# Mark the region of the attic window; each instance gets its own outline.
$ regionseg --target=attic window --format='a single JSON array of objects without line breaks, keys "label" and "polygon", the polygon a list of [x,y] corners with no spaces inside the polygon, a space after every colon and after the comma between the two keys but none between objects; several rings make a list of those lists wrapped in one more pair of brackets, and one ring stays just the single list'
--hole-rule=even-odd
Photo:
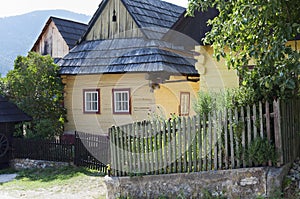
[{"label": "attic window", "polygon": [[115,10],[113,11],[112,22],[116,22],[117,21],[116,12]]}]

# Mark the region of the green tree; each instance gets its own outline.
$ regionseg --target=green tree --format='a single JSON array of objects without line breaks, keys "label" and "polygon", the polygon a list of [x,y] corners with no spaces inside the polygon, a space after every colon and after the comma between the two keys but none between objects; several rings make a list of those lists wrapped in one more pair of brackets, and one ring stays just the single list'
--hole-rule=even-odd
[{"label": "green tree", "polygon": [[34,52],[30,52],[27,57],[20,56],[15,60],[14,69],[7,74],[5,81],[8,96],[10,100],[17,104],[20,109],[21,109],[33,118],[32,122],[29,123],[26,136],[30,137],[35,137],[50,138],[59,135],[63,132],[63,126],[65,118],[65,110],[63,107],[63,85],[58,75],[59,67],[55,64],[50,56],[42,56]]},{"label": "green tree", "polygon": [[[204,42],[213,46],[215,56],[218,60],[222,57],[225,58],[228,67],[237,70],[242,79],[241,87],[247,88],[243,90],[245,91],[249,88],[253,89],[255,94],[253,100],[269,99],[294,97],[299,94],[299,81],[300,59],[299,49],[297,47],[296,35],[300,33],[300,0],[274,0],[270,1],[258,0],[189,0],[188,14],[193,15],[195,10],[205,11],[209,8],[216,8],[219,12],[218,16],[208,22],[212,27],[211,31],[207,34]],[[255,66],[252,71],[247,68],[251,60]],[[290,45],[286,45],[288,41],[293,41]]]}]

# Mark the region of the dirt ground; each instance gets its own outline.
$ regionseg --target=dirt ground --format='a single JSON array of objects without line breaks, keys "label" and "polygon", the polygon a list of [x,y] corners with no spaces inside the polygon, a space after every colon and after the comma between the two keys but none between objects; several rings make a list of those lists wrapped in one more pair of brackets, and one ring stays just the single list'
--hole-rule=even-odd
[{"label": "dirt ground", "polygon": [[56,186],[55,185],[47,188],[40,188],[31,190],[25,189],[20,188],[22,187],[6,186],[0,186],[0,199],[38,199],[36,198],[43,199],[104,199],[106,195],[106,187],[104,183],[104,177],[92,176],[79,176],[72,184],[68,183],[62,185]]}]

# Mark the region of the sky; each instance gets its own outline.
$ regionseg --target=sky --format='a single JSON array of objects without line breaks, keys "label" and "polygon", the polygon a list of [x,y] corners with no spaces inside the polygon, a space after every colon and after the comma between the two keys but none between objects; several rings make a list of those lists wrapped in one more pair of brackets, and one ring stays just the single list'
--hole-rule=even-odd
[{"label": "sky", "polygon": [[[100,4],[101,0],[8,0],[1,4],[0,9],[0,17],[5,17],[18,15],[27,13],[32,11],[39,10],[45,10],[60,9],[72,11],[77,13],[84,14],[92,16],[97,9],[99,4]],[[188,0],[163,0],[183,7],[187,7],[187,4]]]}]

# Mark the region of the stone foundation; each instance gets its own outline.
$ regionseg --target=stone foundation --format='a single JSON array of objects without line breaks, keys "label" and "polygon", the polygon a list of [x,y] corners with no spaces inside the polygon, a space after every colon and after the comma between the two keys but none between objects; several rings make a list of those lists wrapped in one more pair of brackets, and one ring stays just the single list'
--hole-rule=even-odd
[{"label": "stone foundation", "polygon": [[[289,166],[284,167],[279,169],[266,167],[240,169],[217,171],[213,171],[194,173],[158,175],[135,177],[105,177],[105,182],[107,186],[107,198],[114,199],[123,196],[128,196],[134,198],[158,198],[163,196],[167,198],[175,198],[179,196],[183,198],[205,198],[205,194],[209,194],[211,196],[222,196],[228,198],[257,198],[257,196],[268,196],[271,189],[274,190],[275,188],[280,189],[281,187],[282,181],[281,177],[277,179],[276,176],[280,176],[288,172]],[[267,184],[272,182],[272,184]]]},{"label": "stone foundation", "polygon": [[22,159],[12,159],[10,163],[11,168],[18,170],[26,169],[41,168],[56,168],[60,167],[69,166],[71,165],[71,163],[61,162],[56,162],[40,160]]}]

